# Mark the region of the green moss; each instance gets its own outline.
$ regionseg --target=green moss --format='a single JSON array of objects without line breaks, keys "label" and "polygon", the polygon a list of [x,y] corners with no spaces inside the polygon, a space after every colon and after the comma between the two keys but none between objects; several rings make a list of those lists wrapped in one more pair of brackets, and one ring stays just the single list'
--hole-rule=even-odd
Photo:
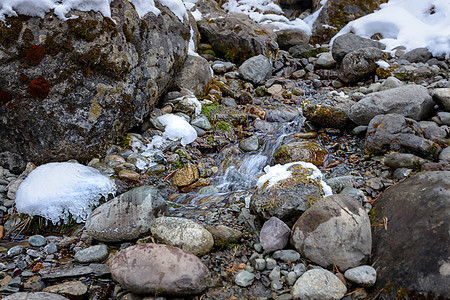
[{"label": "green moss", "polygon": [[399,68],[399,66],[395,65],[393,66],[391,66],[388,68],[387,69],[381,68],[380,67],[376,69],[376,74],[380,77],[378,78],[384,79],[390,77],[395,71],[395,70]]},{"label": "green moss", "polygon": [[377,224],[378,222],[378,212],[375,207],[372,207],[372,208],[369,212],[368,214],[370,222],[372,223],[370,224]]},{"label": "green moss", "polygon": [[20,15],[19,17],[7,17],[5,22],[0,21],[0,44],[6,48],[8,48],[16,44],[19,39],[21,31],[23,27],[23,22],[30,18],[25,16]]},{"label": "green moss", "polygon": [[82,20],[82,18],[78,18],[76,19],[70,19],[67,21],[69,33],[70,33],[74,36],[80,39],[82,39],[88,42],[92,42],[98,36],[99,32],[99,31],[97,27],[99,23],[98,21],[94,20]]},{"label": "green moss", "polygon": [[128,135],[124,136],[123,136],[118,143],[119,146],[123,149],[131,149],[130,142],[130,136]]},{"label": "green moss", "polygon": [[214,103],[210,105],[206,105],[202,107],[201,113],[207,117],[210,122],[213,122],[214,120],[214,114],[222,110],[223,110],[224,106],[217,103]]},{"label": "green moss", "polygon": [[220,130],[226,132],[230,132],[233,127],[234,126],[230,123],[225,121],[222,121],[215,123],[215,125],[214,125],[216,130]]}]

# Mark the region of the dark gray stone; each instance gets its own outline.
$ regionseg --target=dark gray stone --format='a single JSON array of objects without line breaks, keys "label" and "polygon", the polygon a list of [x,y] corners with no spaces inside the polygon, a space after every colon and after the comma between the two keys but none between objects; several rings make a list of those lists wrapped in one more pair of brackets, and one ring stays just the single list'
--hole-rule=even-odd
[{"label": "dark gray stone", "polygon": [[450,264],[448,260],[449,233],[450,221],[449,217],[450,211],[450,171],[436,171],[434,172],[418,173],[401,182],[382,193],[375,203],[376,219],[375,224],[382,224],[387,221],[387,226],[373,226],[373,239],[372,266],[377,270],[378,276],[377,287],[383,287],[388,283],[393,287],[390,294],[382,299],[391,299],[395,294],[397,288],[412,290],[422,297],[429,295],[437,299],[441,297],[445,299],[450,298],[450,286],[448,282],[450,271]]},{"label": "dark gray stone", "polygon": [[41,247],[46,245],[47,241],[42,235],[33,235],[28,238],[28,243],[33,247]]},{"label": "dark gray stone", "polygon": [[104,264],[94,264],[94,263],[87,266],[78,266],[72,267],[74,266],[56,268],[50,269],[44,269],[38,272],[40,276],[41,276],[43,280],[60,280],[66,278],[76,277],[89,276],[93,275],[94,276],[101,277],[111,274],[108,265]]},{"label": "dark gray stone", "polygon": [[285,29],[283,30],[279,30],[275,32],[277,36],[277,42],[280,48],[280,49],[287,50],[291,47],[298,45],[304,45],[308,44],[310,37],[311,36],[304,31],[299,29]]},{"label": "dark gray stone", "polygon": [[260,240],[261,244],[266,252],[269,253],[274,251],[283,249],[288,243],[290,234],[290,229],[284,222],[279,219],[275,217],[271,217],[268,221],[265,222],[260,232]]},{"label": "dark gray stone", "polygon": [[416,63],[420,62],[424,63],[428,61],[432,56],[432,53],[426,48],[416,48],[402,55],[399,59],[406,60],[412,63]]},{"label": "dark gray stone", "polygon": [[348,33],[339,36],[334,40],[331,51],[334,59],[339,63],[341,63],[345,56],[349,53],[363,48],[374,47],[384,50],[386,46],[380,42],[358,36],[358,35],[352,33]]},{"label": "dark gray stone", "polygon": [[402,153],[397,153],[393,152],[395,153],[390,153],[384,156],[384,164],[389,167],[394,168],[399,168],[420,169],[423,164],[431,161],[429,161],[417,156],[412,154]]},{"label": "dark gray stone", "polygon": [[418,85],[412,84],[370,94],[360,100],[351,107],[348,114],[352,121],[359,125],[365,125],[369,124],[370,120],[377,115],[388,114],[400,114],[406,117],[419,121],[431,115],[433,111],[434,103],[426,88]]},{"label": "dark gray stone", "polygon": [[242,64],[239,68],[239,73],[241,77],[245,80],[252,82],[254,84],[258,84],[265,79],[268,79],[272,74],[272,65],[267,57],[263,55],[258,55],[253,57],[252,57],[242,63]]},{"label": "dark gray stone", "polygon": [[348,53],[344,58],[341,63],[338,77],[342,82],[347,83],[354,83],[365,79],[369,76],[374,73],[378,65],[375,62],[382,58],[385,54],[379,48],[371,47],[367,47],[369,48],[364,48]]}]

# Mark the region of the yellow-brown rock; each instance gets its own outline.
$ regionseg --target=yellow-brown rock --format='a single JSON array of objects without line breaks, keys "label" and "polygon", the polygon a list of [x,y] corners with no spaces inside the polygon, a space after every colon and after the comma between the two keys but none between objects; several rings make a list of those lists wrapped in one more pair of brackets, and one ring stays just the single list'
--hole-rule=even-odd
[{"label": "yellow-brown rock", "polygon": [[199,172],[197,166],[193,164],[189,163],[184,166],[184,167],[180,169],[175,172],[171,179],[171,183],[176,186],[180,187],[187,186],[193,183],[199,179]]}]

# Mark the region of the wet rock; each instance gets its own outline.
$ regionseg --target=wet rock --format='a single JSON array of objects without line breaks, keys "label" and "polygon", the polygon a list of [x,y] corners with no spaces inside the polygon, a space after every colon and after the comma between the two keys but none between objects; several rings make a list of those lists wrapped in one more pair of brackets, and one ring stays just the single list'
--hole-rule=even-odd
[{"label": "wet rock", "polygon": [[314,62],[314,66],[315,68],[319,68],[330,69],[335,67],[337,63],[334,59],[330,51],[318,54],[318,59]]},{"label": "wet rock", "polygon": [[327,158],[328,154],[327,150],[321,146],[317,143],[310,141],[303,141],[301,142],[292,142],[281,146],[276,150],[274,154],[275,162],[279,164],[284,164],[299,161],[303,161],[312,163],[317,166],[321,166]]},{"label": "wet rock", "polygon": [[338,300],[344,297],[347,290],[346,286],[332,273],[326,270],[322,269],[314,269],[306,272],[297,280],[292,289],[291,293],[293,298],[296,299],[306,300],[321,299]]},{"label": "wet rock", "polygon": [[239,272],[238,272],[235,277],[235,282],[238,286],[242,287],[246,287],[251,286],[255,277],[255,276],[253,273],[243,270]]},{"label": "wet rock", "polygon": [[197,166],[191,163],[188,163],[183,167],[175,172],[171,179],[172,184],[179,187],[186,186],[187,186],[193,183],[197,180],[199,179],[199,172]]},{"label": "wet rock", "polygon": [[434,101],[443,109],[446,111],[450,111],[450,88],[436,88],[438,89],[434,89],[431,93],[432,96]]},{"label": "wet rock", "polygon": [[274,216],[285,222],[295,221],[307,208],[324,194],[323,186],[319,180],[311,180],[311,175],[315,171],[311,168],[306,168],[299,165],[292,165],[287,170],[292,172],[290,177],[270,186],[266,184],[256,189],[250,200],[250,210],[256,215],[266,220]]},{"label": "wet rock", "polygon": [[251,151],[255,151],[259,149],[259,140],[257,136],[255,135],[252,136],[243,140],[239,142],[239,148],[244,151],[247,152]]},{"label": "wet rock", "polygon": [[403,168],[416,169],[420,169],[423,164],[429,161],[412,154],[400,153],[390,153],[384,156],[384,164],[392,168]]},{"label": "wet rock", "polygon": [[352,33],[348,33],[339,36],[334,40],[331,51],[334,59],[340,64],[344,58],[348,53],[361,49],[371,47],[375,47],[383,50],[387,47],[380,42],[358,36],[358,35]]},{"label": "wet rock", "polygon": [[209,270],[199,258],[178,248],[171,246],[159,244],[141,244],[132,246],[118,252],[111,261],[110,266],[113,279],[118,282],[125,288],[130,291],[137,294],[152,294],[178,296],[199,294],[205,290],[209,285],[211,278]]},{"label": "wet rock", "polygon": [[128,170],[121,170],[118,174],[119,178],[123,179],[124,180],[128,180],[135,181],[139,179],[140,175],[140,174],[134,171]]},{"label": "wet rock", "polygon": [[426,88],[425,87],[413,84],[370,94],[362,99],[351,107],[349,113],[350,119],[357,124],[362,125],[367,125],[374,116],[378,115],[396,113],[418,121],[423,119],[432,114],[434,103]]},{"label": "wet rock", "polygon": [[399,57],[400,60],[406,60],[412,63],[416,63],[420,62],[424,63],[428,61],[432,56],[432,53],[426,48],[417,48],[405,53],[405,54]]},{"label": "wet rock", "polygon": [[150,224],[153,219],[166,210],[166,204],[164,200],[160,195],[157,188],[150,186],[142,186],[131,190],[115,198],[96,208],[89,217],[86,222],[86,227],[88,234],[99,241],[110,242],[115,242],[136,239],[150,233]]},{"label": "wet rock", "polygon": [[180,72],[176,74],[173,85],[173,89],[179,89],[184,88],[189,90],[197,96],[200,96],[204,89],[212,79],[212,71],[209,62],[204,58],[200,56],[192,55],[188,55],[183,67]]},{"label": "wet rock", "polygon": [[318,124],[322,127],[338,128],[339,129],[348,127],[353,124],[348,115],[349,110],[355,103],[354,101],[348,98],[343,97],[335,95],[322,100],[312,98],[308,99],[302,101],[302,106],[303,114],[307,120],[311,121]]},{"label": "wet rock", "polygon": [[299,217],[292,230],[291,241],[291,245],[303,256],[324,267],[336,265],[340,270],[344,271],[350,268],[366,263],[371,253],[372,241],[369,217],[364,209],[358,201],[352,197],[344,195],[333,195],[320,200]]},{"label": "wet rock", "polygon": [[373,286],[376,282],[377,276],[376,270],[372,267],[367,265],[363,266],[360,266],[355,268],[349,269],[344,273],[345,278],[351,282],[356,284],[360,286],[369,287]]},{"label": "wet rock", "polygon": [[450,112],[438,112],[437,114],[442,123],[442,124],[450,126]]},{"label": "wet rock", "polygon": [[[212,45],[214,51],[218,56],[223,57],[228,61],[238,64],[240,64],[251,57],[261,54],[268,54],[274,56],[278,46],[276,43],[276,35],[265,27],[257,23],[244,14],[227,14],[217,18],[204,18],[198,22],[199,31],[203,39]],[[236,30],[237,27],[241,30]]]},{"label": "wet rock", "polygon": [[[2,285],[0,288],[0,292],[5,293],[16,293],[20,291],[21,285],[21,277],[18,276],[11,279],[9,275],[2,280],[3,287]],[[8,277],[9,277],[9,281],[3,281]]]},{"label": "wet rock", "polygon": [[18,255],[22,253],[23,253],[24,249],[25,248],[21,245],[17,245],[12,247],[7,251],[7,256],[9,257],[13,257]]},{"label": "wet rock", "polygon": [[347,83],[353,83],[364,79],[375,72],[377,65],[375,62],[382,58],[384,54],[380,48],[370,47],[368,48],[364,48],[348,53],[344,58],[341,63],[339,73],[339,78],[342,82]]},{"label": "wet rock", "polygon": [[62,295],[70,299],[74,300],[78,299],[82,299],[83,297],[87,292],[87,286],[80,281],[68,281],[70,282],[65,282],[60,284],[49,286],[43,289],[43,292],[45,292]]},{"label": "wet rock", "polygon": [[[190,26],[188,20],[181,21],[165,6],[156,1],[155,5],[162,13],[158,15],[150,13],[140,18],[133,5],[127,1],[120,0],[111,2],[111,17],[105,17],[100,12],[72,10],[71,14],[78,17],[64,21],[50,12],[40,17],[23,18],[14,16],[7,21],[14,26],[7,27],[5,34],[12,39],[1,39],[2,49],[8,49],[8,54],[1,57],[0,84],[9,95],[20,97],[25,105],[18,105],[12,110],[3,105],[0,109],[3,120],[0,126],[0,152],[10,151],[19,155],[25,160],[40,164],[50,161],[64,161],[73,158],[85,162],[93,157],[103,153],[128,130],[137,125],[149,113],[168,86],[175,72],[181,68],[187,55]],[[148,26],[144,24],[159,24],[156,26]],[[27,34],[19,34],[27,29]]]},{"label": "wet rock", "polygon": [[211,233],[214,239],[214,245],[218,247],[225,247],[234,244],[238,244],[243,235],[241,231],[234,229],[224,225],[218,225],[213,227],[209,225],[206,229]]},{"label": "wet rock", "polygon": [[207,131],[212,129],[212,126],[209,121],[207,117],[203,115],[198,115],[200,116],[196,116],[191,122],[191,126],[192,125],[196,126],[202,129]]},{"label": "wet rock", "polygon": [[304,45],[308,44],[310,37],[310,35],[304,31],[300,29],[286,29],[282,30],[279,30],[275,32],[277,36],[277,42],[280,48],[280,49],[287,50],[291,47],[298,45]]},{"label": "wet rock", "polygon": [[249,81],[254,84],[258,84],[265,79],[268,79],[272,74],[272,65],[267,57],[263,55],[258,55],[248,59],[241,64],[239,68],[239,73],[241,77],[245,80]]},{"label": "wet rock", "polygon": [[449,161],[450,163],[450,147],[448,147],[444,149],[439,155],[439,160],[444,161]]},{"label": "wet rock", "polygon": [[41,235],[33,235],[28,238],[28,243],[33,247],[41,247],[46,245],[47,244],[47,240]]},{"label": "wet rock", "polygon": [[108,248],[106,245],[102,244],[101,245],[97,245],[89,247],[85,249],[80,250],[75,253],[74,259],[79,262],[82,263],[101,262],[107,258],[109,254]]},{"label": "wet rock", "polygon": [[314,43],[328,43],[332,37],[336,35],[347,23],[370,13],[379,8],[379,4],[387,2],[386,0],[363,1],[359,0],[331,0],[326,2],[313,25],[311,40]]},{"label": "wet rock", "polygon": [[450,266],[448,260],[449,220],[448,216],[450,209],[449,201],[450,187],[450,171],[437,171],[431,172],[419,173],[410,177],[387,190],[377,199],[374,209],[377,213],[375,223],[387,222],[386,226],[375,226],[373,234],[374,247],[372,256],[373,266],[378,272],[378,287],[383,287],[388,283],[392,288],[391,296],[395,295],[397,289],[405,289],[437,298],[450,298],[450,287],[448,281]]},{"label": "wet rock", "polygon": [[266,113],[265,120],[269,122],[288,122],[292,121],[300,115],[299,111],[296,107],[285,105],[283,106],[276,107],[272,108],[269,108],[265,110]]},{"label": "wet rock", "polygon": [[267,221],[265,222],[260,232],[259,236],[261,244],[266,252],[269,253],[274,251],[283,249],[288,244],[290,233],[290,228],[282,221],[276,217],[272,217]]},{"label": "wet rock", "polygon": [[440,151],[440,147],[435,143],[424,138],[422,131],[418,123],[415,121],[398,114],[389,114],[387,115],[379,115],[375,117],[370,121],[366,135],[365,150],[370,154],[380,154],[391,151],[414,154],[426,158],[432,159],[438,155]]},{"label": "wet rock", "polygon": [[178,247],[197,256],[201,256],[209,252],[212,248],[214,244],[214,241],[213,237],[209,231],[199,224],[193,221],[186,219],[174,217],[158,217],[151,224],[151,232],[162,243]]},{"label": "wet rock", "polygon": [[1,299],[8,300],[66,300],[67,298],[53,293],[41,292],[18,292],[11,295],[7,296]]}]

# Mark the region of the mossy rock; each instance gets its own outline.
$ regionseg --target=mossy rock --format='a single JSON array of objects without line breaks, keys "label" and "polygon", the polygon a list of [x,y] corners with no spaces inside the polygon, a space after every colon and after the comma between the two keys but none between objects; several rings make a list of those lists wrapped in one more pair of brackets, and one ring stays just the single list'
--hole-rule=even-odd
[{"label": "mossy rock", "polygon": [[317,166],[321,166],[327,158],[328,154],[327,150],[316,142],[308,141],[302,141],[300,142],[294,142],[282,145],[274,152],[275,163],[280,164],[284,164],[299,161],[303,161],[311,163]]}]

